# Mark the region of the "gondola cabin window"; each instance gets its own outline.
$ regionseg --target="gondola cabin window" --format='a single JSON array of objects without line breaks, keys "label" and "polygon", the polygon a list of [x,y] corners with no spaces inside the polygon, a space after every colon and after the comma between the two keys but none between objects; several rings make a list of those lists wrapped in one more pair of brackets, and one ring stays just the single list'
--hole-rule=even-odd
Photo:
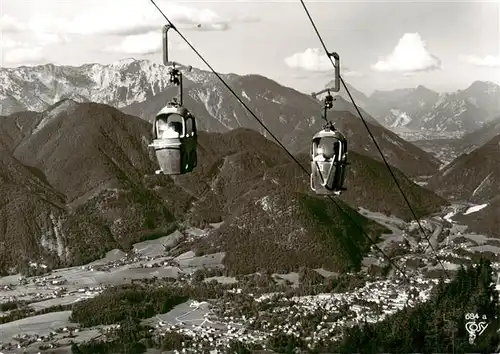
[{"label": "gondola cabin window", "polygon": [[158,134],[157,135],[159,139],[179,138],[184,137],[185,133],[184,128],[184,121],[183,117],[177,114],[171,114],[158,117],[156,121],[157,129]]},{"label": "gondola cabin window", "polygon": [[185,119],[186,125],[186,137],[190,137],[195,135],[195,126],[194,119],[190,117],[189,117]]},{"label": "gondola cabin window", "polygon": [[316,138],[313,143],[313,155],[314,161],[323,162],[329,162],[334,161],[339,159],[340,149],[340,142],[336,138],[330,137],[323,137],[321,138]]}]

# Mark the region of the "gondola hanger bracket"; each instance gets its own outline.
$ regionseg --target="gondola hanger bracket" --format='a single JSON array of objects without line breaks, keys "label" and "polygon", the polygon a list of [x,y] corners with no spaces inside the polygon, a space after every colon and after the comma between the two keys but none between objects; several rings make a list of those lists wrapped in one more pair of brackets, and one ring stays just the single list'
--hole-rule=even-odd
[{"label": "gondola hanger bracket", "polygon": [[327,131],[336,131],[336,129],[334,125],[331,121],[327,121],[323,126],[323,129]]},{"label": "gondola hanger bracket", "polygon": [[[168,24],[163,27],[163,62],[165,66],[171,66],[169,69],[169,82],[174,85],[179,87],[178,94],[178,98],[174,98],[170,103],[172,106],[179,107],[183,106],[183,79],[181,71],[176,67],[177,63],[173,61],[170,61],[168,50],[168,31],[172,28],[176,29],[172,24]],[[188,66],[188,71],[191,71],[192,67]]]}]

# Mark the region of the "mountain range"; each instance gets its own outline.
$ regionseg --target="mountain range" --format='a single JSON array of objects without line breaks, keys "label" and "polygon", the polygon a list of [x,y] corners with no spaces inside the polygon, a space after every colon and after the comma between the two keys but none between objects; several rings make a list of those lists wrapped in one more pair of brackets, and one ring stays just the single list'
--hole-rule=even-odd
[{"label": "mountain range", "polygon": [[500,166],[498,162],[500,158],[500,133],[481,146],[467,153],[462,154],[428,180],[428,187],[449,200],[468,201],[483,205],[483,208],[472,214],[462,215],[459,219],[476,231],[492,235],[500,236],[499,200],[500,190]]},{"label": "mountain range", "polygon": [[482,127],[472,132],[467,134],[460,138],[435,139],[417,140],[412,141],[412,143],[435,157],[441,161],[446,165],[461,155],[472,152],[475,149],[481,147],[496,136],[500,134],[500,116],[497,116],[496,118]]},{"label": "mountain range", "polygon": [[489,200],[491,196],[500,194],[500,166],[497,161],[500,156],[500,135],[498,135],[485,144],[469,153],[463,154],[446,166],[429,180],[429,186],[443,195],[452,200],[468,200],[472,202],[483,202]]},{"label": "mountain range", "polygon": [[92,103],[79,104],[65,99],[42,113],[22,112],[1,118],[0,134],[2,161],[2,188],[10,192],[2,194],[1,233],[2,248],[1,261],[4,272],[8,267],[29,261],[45,261],[53,266],[69,264],[80,264],[101,255],[111,246],[126,248],[141,237],[141,232],[168,232],[175,226],[174,217],[162,199],[144,186],[143,176],[157,166],[148,157],[146,143],[150,133],[150,125],[142,120],[132,119],[113,108]]},{"label": "mountain range", "polygon": [[[108,65],[88,64],[76,67],[47,64],[35,67],[0,68],[0,116],[20,111],[42,111],[63,98],[70,98],[80,102],[88,101],[108,104],[138,116],[151,118],[153,112],[149,100],[156,101],[162,99],[157,95],[163,91],[165,96],[174,95],[175,89],[165,91],[169,86],[168,68],[146,60],[136,60],[129,58]],[[367,119],[373,123],[377,122],[410,140],[429,138],[458,137],[483,127],[500,114],[500,87],[492,82],[475,81],[466,89],[448,93],[438,93],[423,86],[389,91],[375,91],[369,96],[348,85],[350,92]],[[256,105],[255,112],[265,116],[275,115],[274,125],[293,124],[296,129],[299,121],[308,122],[311,118],[307,107],[292,113],[278,110],[274,106],[284,105],[299,109],[309,95],[304,95],[294,90],[282,86],[273,81],[258,75],[220,74],[250,106]],[[241,105],[231,97],[225,88],[212,73],[194,68],[191,72],[184,70],[190,103],[199,106],[199,112],[208,118],[206,124],[202,123],[202,131],[225,131],[236,126],[245,126],[248,116]],[[357,115],[345,90],[341,88],[334,110],[347,111]],[[301,105],[295,104],[294,99],[299,96]]]},{"label": "mountain range", "polygon": [[[278,270],[293,268],[298,264],[290,255],[291,249],[300,249],[309,265],[341,270],[356,268],[369,243],[350,220],[354,220],[374,239],[388,230],[356,212],[358,206],[410,218],[383,164],[365,155],[352,154],[353,165],[348,177],[353,189],[339,201],[344,212],[309,192],[308,179],[281,148],[254,130],[240,128],[223,133],[199,133],[199,166],[192,174],[171,177],[153,174],[158,165],[147,145],[151,138],[151,124],[144,120],[124,113],[108,105],[64,99],[42,112],[19,112],[1,118],[0,134],[2,165],[1,171],[2,205],[0,212],[0,259],[3,272],[12,271],[28,261],[46,262],[52,266],[81,264],[100,257],[112,248],[128,248],[137,241],[166,234],[179,225],[204,225],[214,222],[225,221],[220,228],[212,231],[204,244],[194,245],[201,250],[209,246],[227,252],[226,263],[232,272],[261,268],[267,264]],[[430,191],[415,184],[396,169],[397,176],[420,214],[436,212],[446,201]],[[242,249],[258,252],[262,237],[266,237],[267,252],[259,251],[260,256],[242,266],[237,260]],[[309,157],[299,154],[299,158],[305,165]],[[321,249],[321,257],[311,257]]]},{"label": "mountain range", "polygon": [[[411,140],[421,139],[427,137],[437,138],[442,137],[459,137],[476,130],[495,119],[500,113],[500,86],[492,82],[475,81],[468,88],[450,93],[439,93],[420,85],[416,88],[398,89],[390,91],[374,91],[369,97],[350,86],[348,87],[356,103],[384,126]],[[338,95],[349,101],[348,93],[342,88]]]},{"label": "mountain range", "polygon": [[[158,166],[154,155],[147,146],[151,138],[151,122],[154,116],[177,91],[169,84],[167,68],[150,62],[127,59],[109,65],[91,64],[75,67],[48,65],[0,70],[0,95],[2,112],[0,128],[0,186],[2,190],[0,216],[0,271],[10,272],[30,261],[42,261],[54,266],[81,264],[100,257],[108,250],[115,248],[128,249],[133,242],[167,234],[174,228],[225,221],[221,227],[210,231],[207,237],[191,245],[199,253],[226,251],[225,263],[230,273],[250,272],[269,267],[276,271],[287,271],[303,266],[345,271],[359,267],[362,256],[370,247],[363,232],[374,240],[389,230],[357,213],[359,207],[411,220],[412,216],[357,113],[341,90],[329,117],[348,138],[351,164],[348,170],[347,190],[338,200],[341,211],[329,201],[310,193],[308,178],[246,110],[211,73],[194,68],[184,72],[185,104],[196,116],[199,130],[199,165],[192,174],[173,177],[153,175]],[[451,200],[467,200],[489,204],[477,214],[482,223],[466,220],[474,229],[490,231],[497,226],[499,175],[495,163],[500,158],[498,149],[500,124],[489,116],[495,114],[495,103],[491,98],[497,91],[491,83],[476,82],[466,90],[451,94],[436,94],[420,85],[417,89],[376,92],[369,97],[351,87],[351,92],[359,104],[372,132],[418,216],[437,212]],[[264,123],[308,170],[310,138],[321,128],[321,106],[318,100],[259,75],[221,74],[226,81]],[[382,114],[396,106],[420,117],[427,108],[442,115],[425,129],[430,131],[443,122],[460,134],[477,125],[484,127],[451,142],[467,151],[444,168],[426,144],[421,144],[428,152],[405,140],[387,128],[399,126]],[[453,103],[463,99],[477,109],[474,123],[464,123],[465,111],[452,119],[450,115],[463,110]],[[416,184],[411,180],[430,176],[426,188]],[[426,123],[421,118],[421,123],[405,123],[408,129]],[[433,101],[441,104],[422,105],[421,100]]]},{"label": "mountain range", "polygon": [[[8,113],[19,108],[38,111],[63,98],[70,98],[76,101],[89,101],[113,105],[126,113],[151,121],[155,115],[177,92],[177,88],[170,85],[167,67],[149,62],[127,59],[108,65],[90,64],[76,67],[45,65],[32,68],[0,69],[0,74],[3,84],[0,88],[4,111]],[[311,136],[321,128],[321,106],[318,101],[291,88],[285,87],[267,78],[257,75],[247,75],[223,74],[222,76],[256,114],[287,148],[296,153],[308,150]],[[254,129],[266,136],[266,132],[212,73],[193,68],[191,72],[184,70],[184,103],[197,116],[198,129],[210,132],[224,132],[239,127]],[[389,162],[410,176],[434,173],[441,163],[431,155],[408,143],[390,131],[381,127],[373,118],[369,123]],[[359,118],[353,115],[353,106],[338,99],[345,110],[333,110],[329,117],[352,141],[350,148],[355,151],[381,159]]]}]

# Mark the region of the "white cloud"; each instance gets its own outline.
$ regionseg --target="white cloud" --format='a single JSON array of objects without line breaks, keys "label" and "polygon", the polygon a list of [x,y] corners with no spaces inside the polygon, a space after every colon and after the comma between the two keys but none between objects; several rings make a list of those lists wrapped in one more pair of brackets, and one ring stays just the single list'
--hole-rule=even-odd
[{"label": "white cloud", "polygon": [[[118,44],[110,46],[104,49],[105,52],[120,53],[130,55],[147,55],[161,53],[163,49],[162,32],[160,31],[152,31],[147,33],[127,36],[120,40]],[[169,51],[172,52],[172,49],[179,50],[184,50],[190,47],[177,35],[175,33],[171,33],[169,39]]]},{"label": "white cloud", "polygon": [[365,76],[362,72],[358,71],[353,71],[347,68],[341,68],[342,76],[351,77],[363,77]]},{"label": "white cloud", "polygon": [[246,14],[247,15],[236,15],[231,18],[231,21],[234,22],[251,23],[255,23],[260,22],[260,18],[255,16]]},{"label": "white cloud", "polygon": [[44,16],[40,16],[29,21],[28,27],[34,37],[34,40],[39,44],[43,46],[56,44],[65,43],[69,42],[69,38],[61,29],[66,25],[67,21],[57,18],[52,18]]},{"label": "white cloud", "polygon": [[2,41],[0,43],[0,48],[3,50],[15,48],[23,45],[21,44],[23,43],[16,41],[15,41],[8,37],[3,36],[1,37]]},{"label": "white cloud", "polygon": [[9,15],[3,15],[0,19],[0,33],[6,33],[19,35],[27,35],[32,43],[32,45],[42,46],[62,43],[69,41],[68,37],[59,33],[62,21],[63,20],[45,17],[40,17],[32,19],[25,23]]},{"label": "white cloud", "polygon": [[58,44],[69,42],[69,40],[67,36],[56,34],[58,33],[41,33],[40,31],[36,37],[36,42],[42,46]]},{"label": "white cloud", "polygon": [[162,51],[162,33],[158,31],[143,34],[135,35],[131,35],[124,38],[119,45],[108,48],[108,51],[115,52],[123,53],[133,55],[137,54],[142,55],[153,54]]},{"label": "white cloud", "polygon": [[0,33],[14,33],[24,31],[27,27],[19,21],[13,17],[8,15],[2,15],[0,18]]},{"label": "white cloud", "polygon": [[[71,21],[67,21],[60,29],[65,32],[70,34],[91,35],[133,35],[144,34],[155,30],[161,32],[161,28],[166,22],[159,12],[149,1],[113,0],[105,0],[99,8],[90,10],[79,14]],[[224,30],[228,29],[230,20],[223,18],[210,9],[197,9],[174,3],[162,1],[157,1],[158,5],[175,25],[187,25],[191,28],[198,30]]]},{"label": "white cloud", "polygon": [[39,65],[43,61],[45,61],[42,48],[29,46],[30,47],[20,47],[11,49],[4,53],[3,60],[4,64],[27,65]]},{"label": "white cloud", "polygon": [[[5,15],[0,18],[0,29],[3,33],[14,32],[24,32],[39,41],[41,45],[55,44],[69,41],[68,35],[114,35],[127,36],[143,34],[147,34],[152,31],[157,31],[161,34],[161,28],[166,22],[159,12],[149,1],[125,0],[106,0],[98,7],[89,6],[83,11],[75,11],[74,18],[58,18],[39,14],[28,19],[23,22],[11,16]],[[222,31],[229,29],[231,22],[237,22],[250,23],[259,20],[248,15],[231,18],[224,18],[208,8],[198,9],[163,0],[156,2],[173,23],[181,29],[187,28],[202,31],[207,31],[211,30]]]},{"label": "white cloud", "polygon": [[412,73],[435,70],[440,69],[441,65],[440,59],[428,50],[425,42],[418,33],[405,33],[401,38],[391,54],[381,59],[371,67],[373,70],[381,72],[389,72]]},{"label": "white cloud", "polygon": [[13,40],[7,37],[3,37],[1,43],[1,65],[36,65],[45,60],[42,47],[38,46],[29,45],[25,43]]},{"label": "white cloud", "polygon": [[302,52],[293,54],[285,58],[284,61],[287,66],[293,69],[299,69],[307,71],[316,72],[331,72],[333,68],[331,63],[324,51],[318,48],[309,48]]},{"label": "white cloud", "polygon": [[[307,48],[304,52],[292,54],[291,56],[285,58],[284,61],[287,66],[293,69],[298,69],[309,72],[312,74],[319,74],[334,75],[334,70],[330,60],[323,50],[316,48]],[[364,77],[363,73],[359,71],[351,70],[349,68],[341,66],[341,75],[348,77]]]},{"label": "white cloud", "polygon": [[500,55],[498,56],[488,55],[484,57],[481,57],[473,55],[466,55],[460,57],[460,60],[465,63],[471,64],[476,66],[485,67],[500,67]]}]

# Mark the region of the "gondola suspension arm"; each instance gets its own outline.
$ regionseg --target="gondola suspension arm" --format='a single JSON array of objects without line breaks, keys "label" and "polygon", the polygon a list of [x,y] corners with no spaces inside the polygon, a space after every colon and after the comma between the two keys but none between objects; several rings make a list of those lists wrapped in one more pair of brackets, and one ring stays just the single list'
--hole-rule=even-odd
[{"label": "gondola suspension arm", "polygon": [[310,95],[315,99],[320,95],[326,92],[327,94],[323,101],[324,103],[324,109],[322,118],[326,121],[328,126],[332,128],[333,124],[329,122],[327,117],[327,113],[329,109],[333,108],[333,103],[335,99],[331,94],[331,92],[339,92],[341,87],[340,76],[340,57],[337,52],[333,52],[328,54],[329,57],[334,59],[335,73],[334,87],[324,89],[316,93],[314,92]]},{"label": "gondola suspension arm", "polygon": [[[177,106],[183,106],[183,76],[180,70],[175,67],[181,64],[169,60],[168,45],[168,30],[172,29],[176,30],[172,24],[166,24],[163,28],[163,64],[166,66],[173,66],[169,70],[170,77],[169,82],[179,87],[178,98],[174,97],[173,101],[172,103]],[[186,69],[190,72],[193,68],[189,65]]]}]

